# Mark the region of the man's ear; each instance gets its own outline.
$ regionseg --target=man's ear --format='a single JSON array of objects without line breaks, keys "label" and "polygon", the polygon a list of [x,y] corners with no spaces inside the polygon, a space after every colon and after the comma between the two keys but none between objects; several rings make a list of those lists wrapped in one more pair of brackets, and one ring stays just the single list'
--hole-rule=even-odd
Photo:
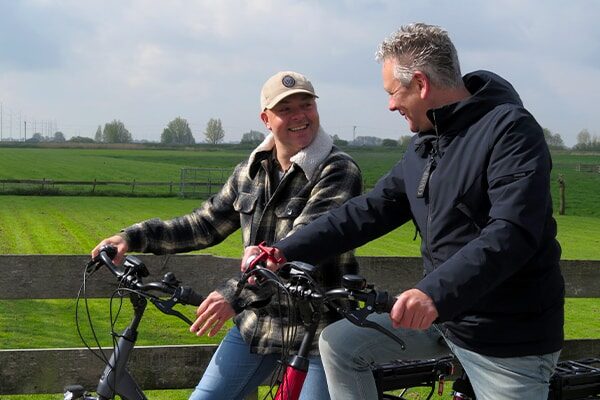
[{"label": "man's ear", "polygon": [[431,84],[429,79],[427,75],[420,71],[415,71],[413,75],[413,79],[414,79],[420,94],[421,99],[426,99],[431,91]]},{"label": "man's ear", "polygon": [[268,114],[264,111],[260,113],[260,118],[263,122],[266,128],[270,130],[271,130]]}]

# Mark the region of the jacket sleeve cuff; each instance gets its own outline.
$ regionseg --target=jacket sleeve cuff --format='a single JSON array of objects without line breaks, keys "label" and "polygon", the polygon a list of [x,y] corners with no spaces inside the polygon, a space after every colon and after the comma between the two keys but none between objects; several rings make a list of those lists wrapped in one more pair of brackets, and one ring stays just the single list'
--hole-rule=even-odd
[{"label": "jacket sleeve cuff", "polygon": [[240,296],[234,296],[237,290],[238,280],[233,278],[224,282],[215,289],[216,292],[222,295],[227,302],[228,302],[235,312],[237,314],[241,313],[244,309],[246,302],[243,297],[243,290]]}]

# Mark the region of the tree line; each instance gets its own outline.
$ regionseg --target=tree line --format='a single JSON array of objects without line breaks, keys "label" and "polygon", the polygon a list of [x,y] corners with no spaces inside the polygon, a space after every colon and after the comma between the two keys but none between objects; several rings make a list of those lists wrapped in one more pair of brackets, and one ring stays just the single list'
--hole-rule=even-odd
[{"label": "tree line", "polygon": [[[194,145],[196,141],[187,120],[181,117],[177,117],[169,122],[161,134],[160,143],[168,145]],[[104,127],[98,125],[93,141],[99,143],[132,143],[134,139],[122,121],[114,120],[105,124]],[[225,133],[220,119],[215,119],[211,118],[207,123],[204,135],[207,143],[214,144],[222,143],[225,137]]]},{"label": "tree line", "polygon": [[[123,123],[117,119],[97,128],[94,138],[76,136],[69,139],[70,142],[96,143],[133,143],[134,139]],[[161,134],[160,143],[167,145],[192,145],[196,143],[187,119],[177,117],[168,123]],[[413,135],[402,135],[397,139],[381,138],[373,136],[359,136],[350,141],[342,139],[336,134],[331,137],[337,146],[374,146],[406,148]],[[207,123],[203,134],[205,143],[212,144],[222,144],[226,135],[220,119],[211,117]],[[591,133],[586,129],[582,129],[577,136],[577,142],[571,150],[584,151],[600,151],[600,136]],[[555,150],[564,150],[568,149],[559,133],[554,133],[549,129],[543,128],[544,137],[550,149]],[[256,146],[264,140],[266,135],[259,131],[251,130],[242,135],[240,143],[244,145]],[[27,142],[66,142],[63,132],[57,132],[51,137],[45,137],[36,132]]]}]

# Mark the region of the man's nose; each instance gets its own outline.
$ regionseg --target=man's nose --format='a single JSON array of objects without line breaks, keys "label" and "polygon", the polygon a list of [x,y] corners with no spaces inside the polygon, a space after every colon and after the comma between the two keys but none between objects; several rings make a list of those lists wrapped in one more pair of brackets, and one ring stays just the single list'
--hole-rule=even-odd
[{"label": "man's nose", "polygon": [[294,120],[304,119],[306,117],[306,113],[301,109],[296,109],[298,110],[293,110],[291,114],[291,118]]},{"label": "man's nose", "polygon": [[388,101],[388,109],[391,111],[396,111],[397,109],[393,96],[392,98],[391,95]]}]

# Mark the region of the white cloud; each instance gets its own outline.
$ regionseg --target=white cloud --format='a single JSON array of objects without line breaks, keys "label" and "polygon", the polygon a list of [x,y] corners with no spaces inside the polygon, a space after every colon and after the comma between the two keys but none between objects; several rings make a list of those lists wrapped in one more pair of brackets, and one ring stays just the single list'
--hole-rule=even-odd
[{"label": "white cloud", "polygon": [[157,140],[164,126],[177,115],[189,119],[198,140],[208,118],[221,118],[230,141],[251,129],[264,129],[258,118],[258,94],[263,81],[279,69],[295,69],[310,76],[322,97],[319,101],[323,124],[343,137],[350,138],[355,125],[359,134],[395,137],[405,131],[404,121],[388,111],[373,54],[379,42],[403,23],[423,21],[446,27],[457,46],[465,72],[482,68],[490,69],[510,79],[541,124],[560,134],[571,146],[579,129],[599,132],[597,114],[600,55],[600,29],[595,20],[600,10],[600,3],[590,0],[567,3],[551,0],[505,0],[490,2],[459,0],[453,2],[390,0],[349,0],[324,3],[316,0],[196,1],[130,1],[26,0],[0,3],[0,101],[12,116],[19,112],[33,118],[54,120],[67,135],[93,135],[98,125],[120,118],[137,138]]}]

